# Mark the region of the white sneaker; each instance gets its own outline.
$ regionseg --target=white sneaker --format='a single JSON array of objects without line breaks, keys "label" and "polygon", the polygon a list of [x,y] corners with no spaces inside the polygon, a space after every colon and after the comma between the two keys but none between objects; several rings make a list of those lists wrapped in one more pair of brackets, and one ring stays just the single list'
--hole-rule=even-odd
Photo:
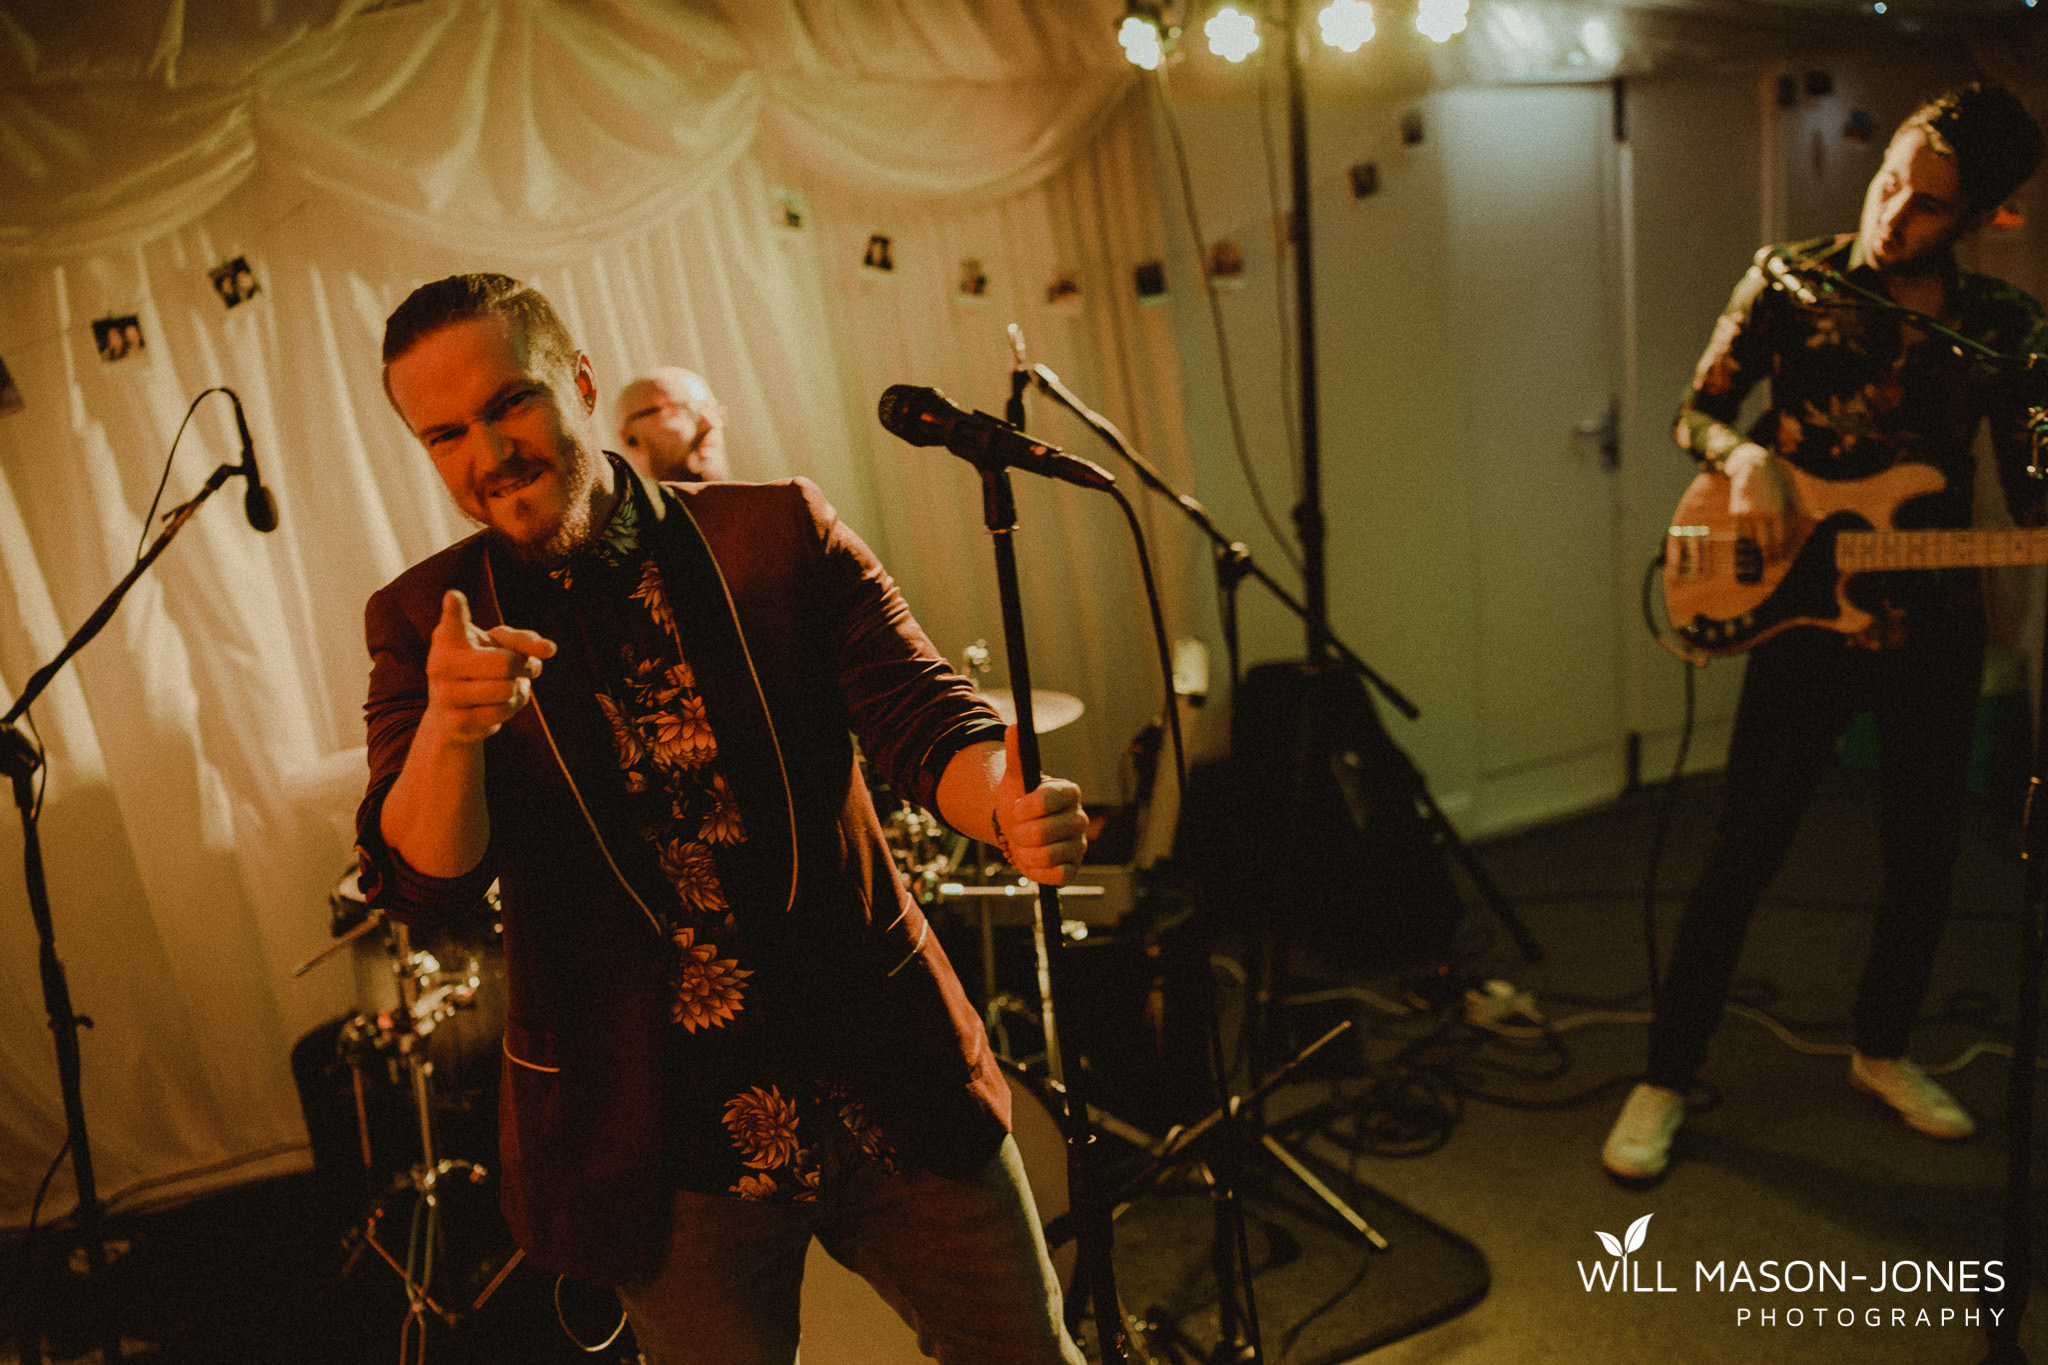
[{"label": "white sneaker", "polygon": [[1684,1117],[1684,1096],[1677,1091],[1643,1082],[1632,1090],[1601,1151],[1604,1168],[1619,1180],[1638,1182],[1654,1180],[1662,1176],[1668,1166],[1671,1142]]},{"label": "white sneaker", "polygon": [[1853,1055],[1849,1079],[1852,1086],[1892,1107],[1909,1127],[1926,1136],[1942,1140],[1959,1140],[1973,1135],[1977,1128],[1971,1116],[1945,1089],[1926,1075],[1923,1069],[1909,1059],[1886,1060],[1870,1058],[1858,1052]]}]

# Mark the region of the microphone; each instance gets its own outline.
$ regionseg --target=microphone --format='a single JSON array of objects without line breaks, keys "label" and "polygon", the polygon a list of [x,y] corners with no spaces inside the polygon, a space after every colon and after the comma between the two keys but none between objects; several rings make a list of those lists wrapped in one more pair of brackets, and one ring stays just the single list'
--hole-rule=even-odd
[{"label": "microphone", "polygon": [[1819,300],[1813,288],[1791,270],[1778,252],[1772,251],[1765,256],[1763,264],[1772,281],[1773,287],[1790,294],[1800,303],[1814,306]]},{"label": "microphone", "polygon": [[961,409],[935,388],[898,384],[889,387],[881,397],[877,414],[884,428],[916,447],[942,445],[982,470],[1017,468],[1091,489],[1107,489],[1115,483],[1114,475],[1092,462],[1066,454],[985,413]]},{"label": "microphone", "polygon": [[232,389],[223,389],[232,402],[242,449],[242,463],[234,472],[243,475],[247,481],[245,496],[245,516],[252,529],[265,533],[274,531],[278,524],[278,511],[274,496],[261,482],[252,440],[238,395]]}]

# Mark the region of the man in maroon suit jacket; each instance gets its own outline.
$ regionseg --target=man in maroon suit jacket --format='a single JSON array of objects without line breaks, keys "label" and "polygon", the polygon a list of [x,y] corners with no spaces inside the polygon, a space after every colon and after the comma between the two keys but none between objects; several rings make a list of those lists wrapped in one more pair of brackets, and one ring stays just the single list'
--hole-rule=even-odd
[{"label": "man in maroon suit jacket", "polygon": [[811,1236],[875,1283],[941,1360],[1076,1361],[1008,1126],[1008,1096],[972,1006],[892,865],[849,735],[895,787],[1052,885],[1071,877],[1086,846],[1078,789],[1055,778],[1025,793],[996,716],[934,650],[878,562],[810,483],[657,485],[597,449],[593,371],[540,294],[505,276],[472,274],[423,285],[386,323],[385,389],[462,510],[485,529],[415,566],[370,599],[369,789],[357,819],[366,898],[411,921],[458,913],[498,879],[508,978],[501,1149],[507,1222],[537,1263],[620,1288],[647,1360],[787,1361],[795,1354],[797,1286]]}]

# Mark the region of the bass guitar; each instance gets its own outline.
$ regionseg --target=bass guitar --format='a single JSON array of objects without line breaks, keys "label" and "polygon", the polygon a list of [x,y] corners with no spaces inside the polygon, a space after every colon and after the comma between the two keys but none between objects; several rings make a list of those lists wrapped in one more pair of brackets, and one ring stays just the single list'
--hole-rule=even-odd
[{"label": "bass guitar", "polygon": [[1893,518],[1903,503],[1945,487],[1945,477],[1932,466],[1907,461],[1866,479],[1836,481],[1819,478],[1786,463],[1778,466],[1791,482],[1782,555],[1768,561],[1728,509],[1730,481],[1718,472],[1701,472],[1682,496],[1666,536],[1663,584],[1667,615],[1693,663],[1742,652],[1793,625],[1817,625],[1852,635],[1872,624],[1872,612],[1856,600],[1855,575],[1872,571],[2048,563],[2048,529],[1896,529]]}]

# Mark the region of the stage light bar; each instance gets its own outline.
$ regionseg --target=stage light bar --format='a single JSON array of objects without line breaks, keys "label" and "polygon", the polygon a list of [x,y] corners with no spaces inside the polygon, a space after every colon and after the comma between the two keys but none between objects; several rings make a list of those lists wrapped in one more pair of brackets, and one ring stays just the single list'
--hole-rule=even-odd
[{"label": "stage light bar", "polygon": [[1159,29],[1156,23],[1146,18],[1133,14],[1124,19],[1118,31],[1118,40],[1128,61],[1144,70],[1157,70],[1163,59],[1163,46]]},{"label": "stage light bar", "polygon": [[1446,42],[1467,27],[1470,0],[1418,0],[1416,23],[1417,30],[1437,43]]},{"label": "stage light bar", "polygon": [[1376,30],[1372,6],[1364,0],[1333,0],[1319,13],[1318,21],[1324,43],[1347,53],[1352,53],[1375,36]]},{"label": "stage light bar", "polygon": [[1241,62],[1259,47],[1260,41],[1256,18],[1231,6],[1226,6],[1204,23],[1204,32],[1208,39],[1210,51],[1234,63]]}]

